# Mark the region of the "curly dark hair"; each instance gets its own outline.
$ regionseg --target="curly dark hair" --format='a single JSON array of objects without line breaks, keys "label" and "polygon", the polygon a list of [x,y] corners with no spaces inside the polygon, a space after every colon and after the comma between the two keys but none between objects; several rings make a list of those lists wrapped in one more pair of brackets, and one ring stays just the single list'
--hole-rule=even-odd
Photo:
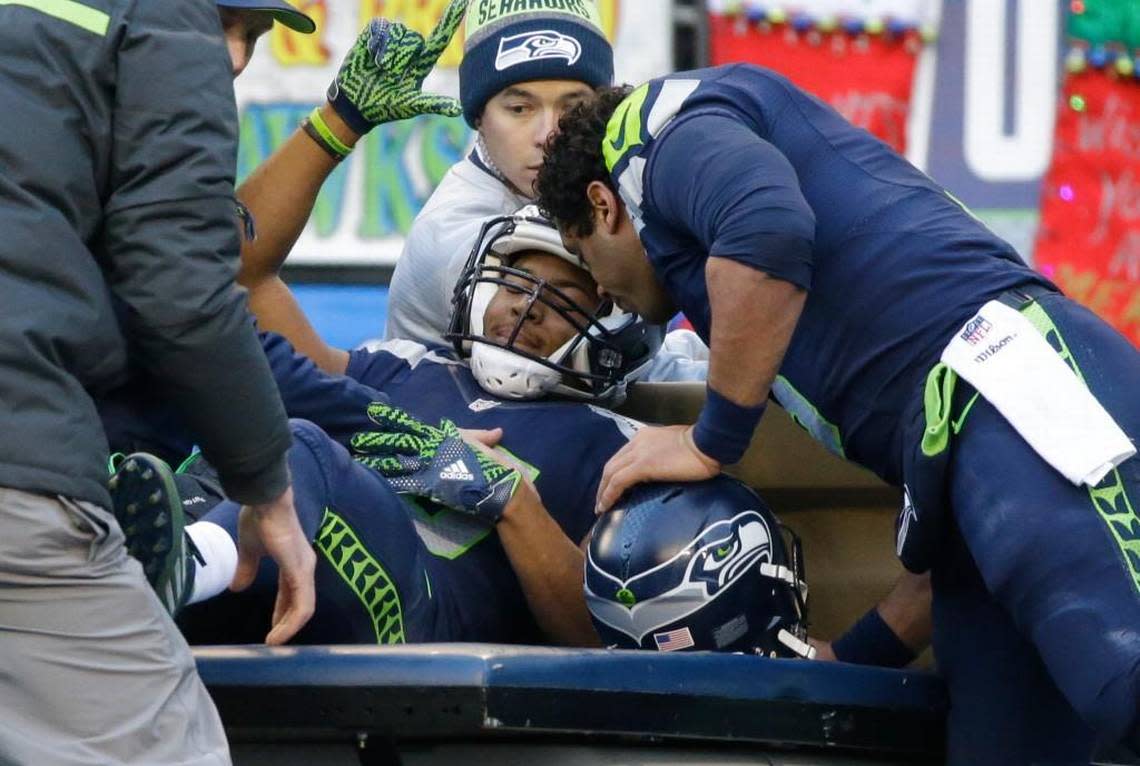
[{"label": "curly dark hair", "polygon": [[616,193],[604,160],[602,149],[607,124],[617,107],[632,90],[630,85],[596,88],[596,97],[586,100],[570,109],[560,118],[557,131],[547,140],[544,150],[544,161],[536,179],[537,202],[543,214],[575,235],[586,236],[593,232],[592,209],[584,191],[591,181],[600,180]]}]

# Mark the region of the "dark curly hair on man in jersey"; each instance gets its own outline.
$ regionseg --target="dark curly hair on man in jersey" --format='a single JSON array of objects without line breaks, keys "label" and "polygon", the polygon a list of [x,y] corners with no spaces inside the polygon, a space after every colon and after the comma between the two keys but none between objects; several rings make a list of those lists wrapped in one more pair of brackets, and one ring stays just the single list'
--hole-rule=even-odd
[{"label": "dark curly hair on man in jersey", "polygon": [[633,90],[629,85],[597,88],[595,98],[586,100],[570,109],[559,119],[558,130],[547,141],[544,151],[544,161],[536,179],[537,202],[544,215],[572,234],[586,236],[593,232],[592,209],[585,191],[591,181],[600,180],[616,193],[605,164],[602,149],[607,124],[619,104]]}]

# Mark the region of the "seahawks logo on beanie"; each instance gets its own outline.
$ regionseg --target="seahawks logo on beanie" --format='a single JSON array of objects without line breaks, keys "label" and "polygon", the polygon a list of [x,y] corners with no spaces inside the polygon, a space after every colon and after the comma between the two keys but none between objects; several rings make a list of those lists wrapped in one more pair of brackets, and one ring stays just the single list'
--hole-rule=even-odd
[{"label": "seahawks logo on beanie", "polygon": [[576,38],[550,30],[533,31],[500,38],[498,52],[495,62],[495,69],[501,71],[526,62],[550,58],[564,58],[570,66],[577,61],[581,54],[581,45]]},{"label": "seahawks logo on beanie", "polygon": [[471,0],[466,13],[466,38],[464,56],[460,66],[460,97],[466,121],[473,127],[488,100],[506,87],[521,82],[550,79],[580,81],[593,87],[611,84],[613,76],[613,51],[602,30],[600,13],[593,0]]}]

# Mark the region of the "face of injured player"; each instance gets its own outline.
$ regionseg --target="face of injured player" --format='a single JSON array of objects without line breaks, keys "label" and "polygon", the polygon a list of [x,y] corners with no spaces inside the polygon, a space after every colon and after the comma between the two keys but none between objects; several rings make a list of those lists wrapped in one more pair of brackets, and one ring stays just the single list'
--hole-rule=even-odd
[{"label": "face of injured player", "polygon": [[483,145],[493,164],[517,190],[527,197],[533,197],[533,185],[543,161],[543,148],[547,139],[556,128],[559,118],[571,107],[592,96],[593,90],[584,82],[564,80],[519,82],[500,91],[488,101],[477,123]]},{"label": "face of injured player", "polygon": [[500,285],[489,303],[484,315],[484,336],[505,345],[525,311],[526,317],[515,340],[515,347],[541,357],[547,357],[578,333],[578,329],[551,305],[563,307],[583,322],[596,311],[600,303],[596,284],[588,273],[558,256],[540,251],[523,251],[512,258],[508,265],[533,276],[556,288],[577,306],[572,305],[553,291],[544,288],[542,294],[550,304],[538,299],[531,302],[534,283],[518,275],[503,275],[508,285]]}]

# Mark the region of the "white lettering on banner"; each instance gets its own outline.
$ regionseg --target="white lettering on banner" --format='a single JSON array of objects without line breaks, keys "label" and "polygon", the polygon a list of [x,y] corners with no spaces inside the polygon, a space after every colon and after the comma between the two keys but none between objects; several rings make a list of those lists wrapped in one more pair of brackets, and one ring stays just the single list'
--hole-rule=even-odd
[{"label": "white lettering on banner", "polygon": [[1113,223],[1122,221],[1131,222],[1140,220],[1140,182],[1129,168],[1115,178],[1107,173],[1101,173],[1101,197],[1098,214],[1097,226],[1089,237],[1089,243],[1100,244],[1108,236]]},{"label": "white lettering on banner", "polygon": [[1006,133],[1004,126],[1006,87],[1005,67],[1006,17],[1010,4],[1009,0],[967,0],[964,112],[964,156],[972,172],[985,181],[996,182],[1027,181],[1038,178],[1045,172],[1051,156],[1054,121],[1056,74],[1052,63],[1056,61],[1059,9],[1056,3],[1017,2],[1015,85],[1011,92],[1015,100],[1012,133]]},{"label": "white lettering on banner", "polygon": [[1130,231],[1122,239],[1110,263],[1108,274],[1115,276],[1121,276],[1128,280],[1140,281],[1140,232]]},{"label": "white lettering on banner", "polygon": [[1078,121],[1077,132],[1077,145],[1080,152],[1095,153],[1109,151],[1120,152],[1133,159],[1140,159],[1140,127],[1132,117],[1132,111],[1118,93],[1110,93],[1106,99],[1103,112],[1099,114],[1083,113]]}]

